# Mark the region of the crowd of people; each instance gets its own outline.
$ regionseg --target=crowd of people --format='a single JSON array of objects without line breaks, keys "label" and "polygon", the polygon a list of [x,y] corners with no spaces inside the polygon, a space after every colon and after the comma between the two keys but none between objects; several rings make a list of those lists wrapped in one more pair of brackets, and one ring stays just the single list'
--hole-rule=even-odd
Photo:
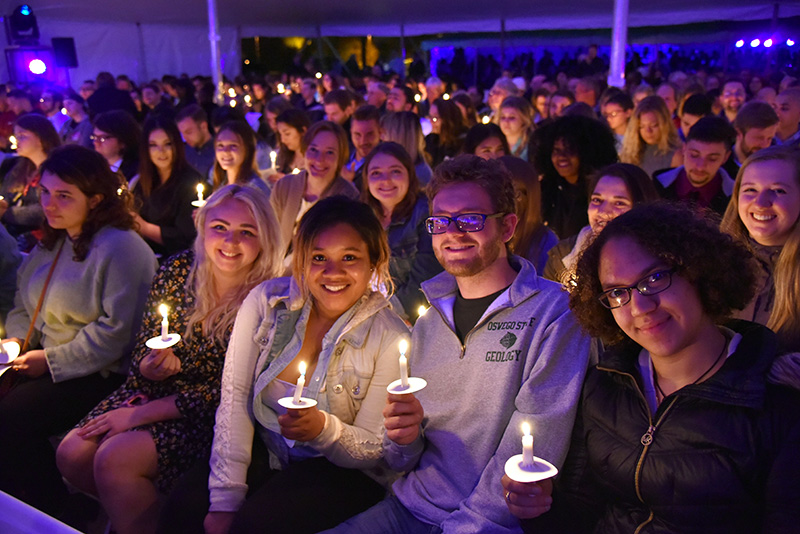
[{"label": "crowd of people", "polygon": [[[800,523],[800,190],[800,81],[791,77],[673,72],[654,86],[632,75],[626,88],[604,86],[605,67],[595,48],[580,60],[579,76],[502,74],[486,91],[433,77],[423,81],[370,71],[357,80],[334,73],[226,80],[222,96],[206,77],[165,77],[137,87],[127,76],[104,72],[75,89],[36,85],[0,90],[0,260],[0,490],[68,523],[85,526],[75,509],[100,503],[115,533],[385,532],[399,534],[485,532],[793,533]],[[520,452],[523,422],[533,428],[536,456],[557,466],[558,477],[523,483],[505,474],[506,460]],[[386,392],[388,386],[408,373],[428,384],[413,393]],[[167,349],[151,342],[172,332],[181,338]]]}]

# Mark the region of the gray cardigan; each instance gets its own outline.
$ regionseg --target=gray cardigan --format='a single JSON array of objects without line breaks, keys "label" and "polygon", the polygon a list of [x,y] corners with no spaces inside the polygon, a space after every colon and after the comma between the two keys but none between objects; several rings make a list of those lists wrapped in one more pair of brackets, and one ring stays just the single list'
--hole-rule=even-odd
[{"label": "gray cardigan", "polygon": [[[149,287],[158,264],[149,246],[134,231],[105,227],[94,236],[86,260],[75,262],[71,245],[68,241],[56,266],[41,310],[37,318],[30,346],[44,348],[53,382],[60,382],[102,371],[124,373],[142,315]],[[6,326],[7,336],[24,339],[48,273],[61,242],[50,251],[38,245],[23,262],[18,274],[18,285],[14,309],[9,313]]]}]

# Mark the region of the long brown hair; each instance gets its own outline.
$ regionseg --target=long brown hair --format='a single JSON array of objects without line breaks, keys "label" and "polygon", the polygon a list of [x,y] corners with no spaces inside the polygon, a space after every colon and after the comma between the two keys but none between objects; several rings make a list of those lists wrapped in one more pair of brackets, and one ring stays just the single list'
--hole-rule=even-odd
[{"label": "long brown hair", "polygon": [[154,131],[161,130],[167,135],[172,146],[172,160],[170,176],[167,181],[184,172],[189,165],[185,157],[184,145],[180,133],[174,120],[160,115],[155,115],[145,121],[142,131],[141,141],[139,145],[140,155],[139,159],[140,165],[140,172],[137,187],[141,192],[144,198],[148,198],[155,189],[162,185],[160,175],[155,165],[152,161],[149,150],[149,137]]},{"label": "long brown hair", "polygon": [[513,253],[527,258],[528,253],[535,244],[538,249],[547,233],[547,229],[544,223],[541,212],[541,186],[535,171],[532,165],[520,158],[513,156],[503,156],[498,159],[510,173],[516,196],[524,193],[524,197],[515,202],[516,212],[519,222],[509,243],[509,248]]},{"label": "long brown hair", "polygon": [[394,142],[383,142],[374,148],[366,157],[362,166],[361,201],[369,205],[380,219],[383,215],[383,208],[381,204],[369,191],[369,165],[377,154],[386,154],[398,160],[407,171],[409,183],[407,193],[393,210],[392,215],[392,221],[401,220],[409,216],[413,210],[419,196],[420,190],[419,183],[412,160],[402,145]]},{"label": "long brown hair", "polygon": [[[794,222],[789,238],[783,246],[776,262],[773,275],[775,298],[772,310],[766,326],[776,332],[782,345],[793,350],[800,350],[800,259],[800,220]],[[739,216],[739,194],[744,173],[748,167],[755,163],[770,161],[784,161],[793,167],[795,184],[800,187],[800,152],[790,147],[777,146],[760,150],[745,160],[736,177],[733,192],[721,224],[721,230],[729,234],[752,250],[749,232]]]},{"label": "long brown hair", "polygon": [[[41,166],[41,173],[51,173],[64,182],[76,186],[85,195],[90,198],[97,196],[101,198],[98,204],[90,210],[82,226],[80,234],[73,243],[74,259],[82,262],[88,254],[94,235],[106,226],[127,230],[134,228],[134,221],[131,213],[132,199],[130,193],[125,189],[120,187],[120,181],[111,171],[105,159],[99,153],[78,145],[71,144],[54,149]],[[51,251],[56,243],[67,234],[65,230],[52,228],[45,219],[43,226],[44,235],[40,244]]]}]

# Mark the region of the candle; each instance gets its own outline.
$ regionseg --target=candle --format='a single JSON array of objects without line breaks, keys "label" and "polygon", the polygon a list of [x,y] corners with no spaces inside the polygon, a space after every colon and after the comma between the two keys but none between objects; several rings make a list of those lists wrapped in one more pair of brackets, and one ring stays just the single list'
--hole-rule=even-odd
[{"label": "candle", "polygon": [[232,98],[236,97],[236,93],[235,89],[231,88],[228,91],[228,96]]},{"label": "candle", "polygon": [[533,437],[531,434],[531,427],[529,423],[525,422],[522,425],[523,436],[522,441],[523,451],[522,468],[532,468],[534,464],[533,444],[534,442]]},{"label": "candle", "polygon": [[300,375],[297,382],[296,387],[293,398],[293,404],[301,404],[301,396],[303,389],[305,385],[305,380],[306,366],[305,362],[300,362],[299,367],[300,371]]},{"label": "candle", "polygon": [[401,387],[404,389],[409,387],[407,359],[405,355],[408,347],[408,342],[403,338],[399,343],[399,349],[400,355],[399,360],[401,379]]},{"label": "candle", "polygon": [[321,79],[323,76],[321,72],[317,72],[316,71],[315,76],[317,79]]},{"label": "candle", "polygon": [[202,183],[198,183],[196,187],[197,195],[197,199],[198,203],[200,203],[204,202],[204,186]]},{"label": "candle", "polygon": [[161,341],[167,341],[169,337],[169,325],[167,316],[168,312],[168,307],[164,304],[160,304],[159,311],[162,316],[161,327]]},{"label": "candle", "polygon": [[426,314],[426,313],[428,309],[424,306],[420,306],[418,309],[418,316],[421,317]]},{"label": "candle", "polygon": [[20,352],[20,345],[15,341],[7,341],[2,343],[2,352],[5,352],[8,356],[8,362],[10,362],[17,358]]},{"label": "candle", "polygon": [[271,164],[272,169],[275,169],[276,165],[277,152],[273,150],[273,151],[270,152],[270,156]]},{"label": "candle", "polygon": [[277,93],[282,94],[285,92],[285,88],[284,84],[280,83],[278,83],[277,86]]}]

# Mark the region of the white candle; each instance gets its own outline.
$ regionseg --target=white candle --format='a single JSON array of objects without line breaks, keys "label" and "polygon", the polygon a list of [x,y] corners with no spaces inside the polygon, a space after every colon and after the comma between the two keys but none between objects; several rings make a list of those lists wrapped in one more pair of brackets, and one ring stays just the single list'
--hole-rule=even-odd
[{"label": "white candle", "polygon": [[159,311],[162,316],[161,327],[161,337],[162,341],[167,341],[169,337],[169,325],[167,316],[168,312],[168,307],[164,304],[159,305]]},{"label": "white candle", "polygon": [[196,187],[197,195],[197,201],[201,204],[204,200],[204,194],[203,196],[204,190],[204,186],[202,183],[198,183]]},{"label": "white candle", "polygon": [[297,382],[296,387],[293,398],[293,404],[301,404],[301,396],[303,389],[305,385],[305,380],[306,366],[305,362],[300,362],[299,367],[300,371],[300,375]]},{"label": "white candle", "polygon": [[399,360],[401,379],[401,388],[409,388],[407,359],[405,355],[408,347],[408,342],[403,338],[399,343],[399,349],[400,355]]},{"label": "white candle", "polygon": [[270,156],[271,164],[272,168],[275,169],[276,165],[277,152],[273,150],[273,151],[270,152]]},{"label": "white candle", "polygon": [[531,434],[531,428],[529,423],[525,422],[522,425],[523,436],[522,441],[523,451],[522,468],[531,468],[534,464],[534,459],[533,448],[534,440]]}]

